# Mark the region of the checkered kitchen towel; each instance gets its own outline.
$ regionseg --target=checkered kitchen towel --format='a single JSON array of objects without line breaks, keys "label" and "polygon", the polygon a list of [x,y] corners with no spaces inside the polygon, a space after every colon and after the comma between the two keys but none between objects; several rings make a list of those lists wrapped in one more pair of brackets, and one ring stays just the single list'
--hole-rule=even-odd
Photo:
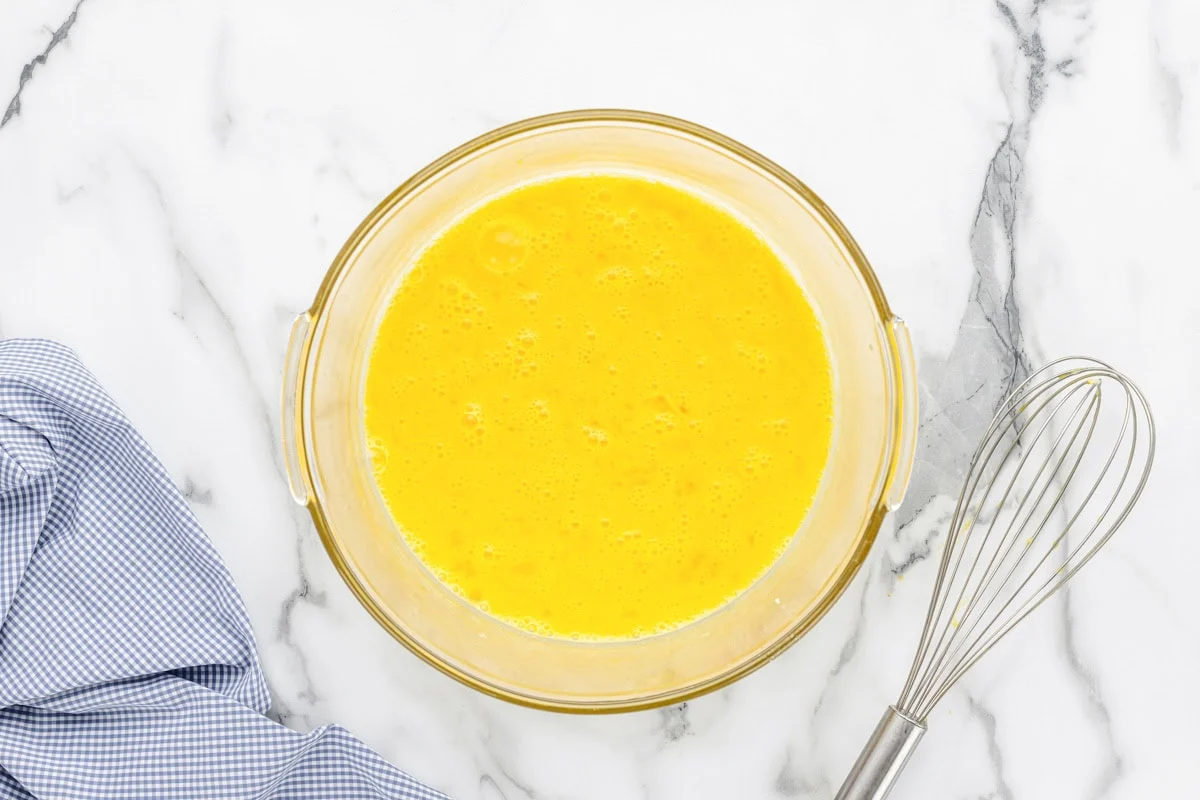
[{"label": "checkered kitchen towel", "polygon": [[180,798],[411,798],[426,800],[443,797],[391,766],[341,728],[331,726],[301,735],[263,717],[269,699],[245,609],[222,563],[160,463],[97,382],[65,347],[46,341],[0,340],[0,798]]}]

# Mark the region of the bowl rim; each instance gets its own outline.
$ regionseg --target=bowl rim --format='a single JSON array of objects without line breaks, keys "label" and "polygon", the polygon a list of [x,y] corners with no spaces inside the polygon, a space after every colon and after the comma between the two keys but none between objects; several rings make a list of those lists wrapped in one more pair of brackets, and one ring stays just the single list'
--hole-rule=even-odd
[{"label": "bowl rim", "polygon": [[[307,507],[324,547],[340,576],[361,604],[389,634],[426,663],[463,684],[492,697],[530,708],[578,714],[602,714],[645,710],[683,702],[728,686],[774,659],[818,623],[843,594],[860,569],[876,539],[889,505],[885,499],[896,476],[906,471],[900,431],[907,416],[903,407],[904,365],[893,340],[886,354],[892,388],[894,433],[885,454],[876,505],[860,531],[859,538],[841,573],[833,577],[830,590],[771,645],[706,681],[655,694],[624,700],[572,701],[519,692],[489,682],[442,659],[402,627],[371,596],[347,560],[315,494],[305,431],[308,406],[304,399],[312,345],[333,291],[358,249],[391,210],[441,172],[482,149],[532,131],[585,123],[634,123],[692,136],[726,151],[760,169],[806,202],[842,245],[869,292],[887,337],[894,337],[889,325],[898,321],[888,303],[872,266],[844,224],[812,189],[781,166],[756,151],[707,127],[679,118],[653,112],[612,108],[593,108],[550,113],[520,120],[491,130],[447,152],[418,171],[387,195],[357,226],[335,256],[309,308],[300,315],[302,340],[296,343],[298,352],[288,354],[288,362],[294,364],[294,373],[285,367],[283,391],[283,442],[295,442],[298,470],[306,491],[297,500]],[[296,404],[289,431],[288,402]]]}]

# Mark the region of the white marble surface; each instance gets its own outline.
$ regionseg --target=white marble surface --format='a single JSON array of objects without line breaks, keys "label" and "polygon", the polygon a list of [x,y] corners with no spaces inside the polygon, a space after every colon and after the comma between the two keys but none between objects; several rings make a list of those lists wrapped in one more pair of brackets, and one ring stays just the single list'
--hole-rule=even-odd
[{"label": "white marble surface", "polygon": [[[415,775],[459,798],[829,798],[882,709],[899,692],[931,583],[941,523],[982,423],[1015,375],[1050,356],[1079,351],[1109,359],[1139,380],[1153,403],[1162,437],[1155,476],[1132,522],[1068,593],[1024,626],[946,699],[894,798],[1118,800],[1198,796],[1192,769],[1200,742],[1200,625],[1196,620],[1200,543],[1190,501],[1200,480],[1196,398],[1200,393],[1200,308],[1196,228],[1200,215],[1200,6],[1192,0],[1065,0],[1006,4],[971,0],[716,3],[308,2],[45,0],[3,4],[0,20],[0,336],[47,335],[75,346],[159,452],[229,565],[250,609],[281,721],[301,729],[337,720]],[[333,570],[305,513],[291,503],[281,471],[277,402],[285,334],[353,225],[391,188],[439,153],[496,125],[537,113],[583,106],[634,106],[689,117],[745,141],[800,175],[828,200],[857,236],[918,343],[924,406],[919,462],[908,502],[889,524],[849,592],[815,630],[773,664],[730,688],[675,709],[586,719],[525,710],[480,696],[426,667],[372,623]]]}]

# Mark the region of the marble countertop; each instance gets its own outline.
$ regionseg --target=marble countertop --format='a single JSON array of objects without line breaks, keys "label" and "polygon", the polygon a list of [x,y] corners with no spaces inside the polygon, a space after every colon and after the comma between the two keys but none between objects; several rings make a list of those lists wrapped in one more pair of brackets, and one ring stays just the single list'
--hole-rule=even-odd
[{"label": "marble countertop", "polygon": [[[1154,406],[1161,437],[1156,473],[1132,521],[1077,581],[991,655],[945,699],[894,798],[1116,800],[1191,796],[1200,731],[1200,639],[1195,584],[1200,545],[1186,501],[1200,481],[1200,424],[1190,405],[1200,393],[1200,308],[1195,227],[1200,216],[1200,5],[1190,0],[973,0],[697,3],[342,2],[329,3],[49,0],[4,5],[0,21],[0,336],[50,336],[77,348],[161,456],[228,564],[249,606],[280,721],[301,730],[336,720],[416,776],[462,800],[581,798],[829,798],[905,676],[935,570],[935,553],[963,468],[985,421],[1016,375],[1053,356],[1081,352],[1105,358],[1137,378]],[[282,471],[277,414],[286,333],[351,229],[388,191],[435,156],[494,126],[541,112],[588,106],[640,107],[694,119],[766,153],[812,185],[841,215],[873,262],[894,307],[911,323],[918,350],[923,422],[913,485],[845,596],[815,629],[775,662],[727,689],[671,709],[588,719],[526,710],[481,696],[426,667],[368,618],[332,567],[305,512],[291,502]]]}]

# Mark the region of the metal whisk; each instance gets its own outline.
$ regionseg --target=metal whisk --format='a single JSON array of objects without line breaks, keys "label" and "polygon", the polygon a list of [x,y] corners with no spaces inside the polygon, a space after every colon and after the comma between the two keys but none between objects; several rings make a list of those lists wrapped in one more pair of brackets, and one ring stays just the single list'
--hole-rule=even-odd
[{"label": "metal whisk", "polygon": [[841,788],[835,800],[884,800],[923,734],[927,716],[958,679],[1002,637],[1072,577],[1094,555],[1124,521],[1143,490],[1153,460],[1155,441],[1154,423],[1143,394],[1129,379],[1102,362],[1084,358],[1067,358],[1053,362],[1029,376],[1002,405],[975,452],[952,519],[924,627],[909,676],[897,703],[887,710]]}]

